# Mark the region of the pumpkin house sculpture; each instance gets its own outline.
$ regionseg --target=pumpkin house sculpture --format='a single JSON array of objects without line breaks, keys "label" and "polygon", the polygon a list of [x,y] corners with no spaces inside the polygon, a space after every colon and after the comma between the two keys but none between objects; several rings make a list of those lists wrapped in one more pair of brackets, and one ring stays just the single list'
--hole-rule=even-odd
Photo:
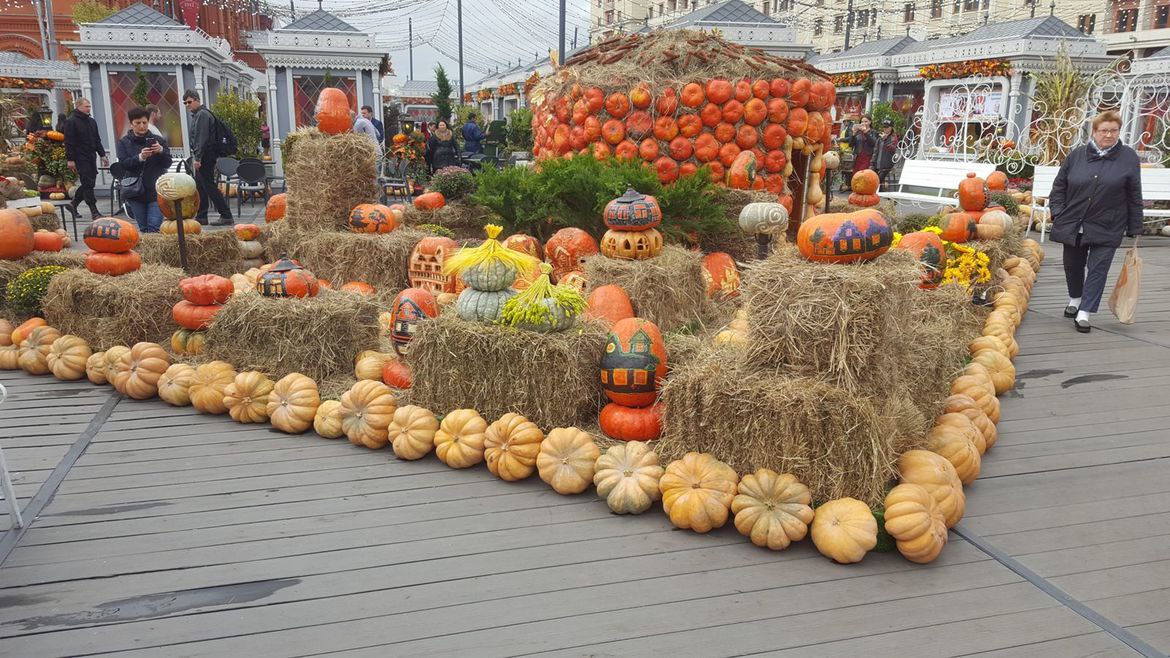
[{"label": "pumpkin house sculpture", "polygon": [[[616,322],[610,331],[602,356],[600,376],[604,394],[612,402],[602,409],[599,419],[600,428],[610,437],[621,440],[650,440],[658,438],[661,431],[661,410],[655,402],[667,370],[667,356],[662,336],[656,325],[640,318],[628,318]],[[630,430],[635,427],[639,429],[635,432]]]},{"label": "pumpkin house sculpture", "polygon": [[631,187],[620,197],[609,202],[604,210],[604,222],[608,229],[601,240],[600,249],[603,255],[610,258],[629,260],[644,260],[655,257],[661,252],[663,241],[661,233],[654,228],[662,222],[662,211],[654,196],[642,195]]},{"label": "pumpkin house sculpture", "polygon": [[450,238],[441,236],[429,236],[419,241],[414,248],[410,257],[408,274],[411,287],[423,289],[437,295],[443,293],[455,293],[457,289],[456,276],[444,273],[444,264],[459,248],[458,242]]}]

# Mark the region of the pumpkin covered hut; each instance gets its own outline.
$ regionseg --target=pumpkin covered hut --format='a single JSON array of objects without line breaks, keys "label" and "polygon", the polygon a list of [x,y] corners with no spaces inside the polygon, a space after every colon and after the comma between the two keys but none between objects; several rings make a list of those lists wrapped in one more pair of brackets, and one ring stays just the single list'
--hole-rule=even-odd
[{"label": "pumpkin covered hut", "polygon": [[827,75],[802,62],[780,58],[730,42],[710,33],[686,30],[660,30],[645,34],[617,35],[568,59],[555,74],[541,80],[529,94],[533,113],[534,153],[540,158],[576,155],[644,160],[654,167],[661,181],[668,183],[706,168],[712,178],[738,188],[769,190],[792,211],[790,233],[823,199],[820,184],[826,168],[821,155],[829,144],[834,87]]}]

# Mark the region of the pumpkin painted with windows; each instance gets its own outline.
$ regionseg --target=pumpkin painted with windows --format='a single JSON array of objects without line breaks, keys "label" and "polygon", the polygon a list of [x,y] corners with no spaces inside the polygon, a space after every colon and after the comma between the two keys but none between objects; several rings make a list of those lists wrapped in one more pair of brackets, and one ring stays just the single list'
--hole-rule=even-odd
[{"label": "pumpkin painted with windows", "polygon": [[661,251],[663,244],[663,236],[655,229],[650,229],[639,231],[610,229],[603,235],[600,245],[601,254],[609,258],[624,260],[645,260],[656,257]]},{"label": "pumpkin painted with windows", "polygon": [[601,360],[601,383],[607,397],[620,405],[635,407],[645,407],[654,403],[667,371],[667,356],[662,336],[656,324],[640,318],[629,318],[615,323],[609,333]]},{"label": "pumpkin painted with windows", "polygon": [[939,236],[933,232],[919,231],[903,235],[896,248],[909,251],[917,258],[922,272],[922,279],[918,287],[924,289],[930,289],[937,288],[943,277],[945,248]]},{"label": "pumpkin painted with windows", "polygon": [[819,215],[802,223],[797,235],[796,244],[801,255],[808,260],[831,263],[848,263],[874,259],[887,251],[893,243],[893,231],[885,217],[878,210],[866,209],[849,213],[835,213]]},{"label": "pumpkin painted with windows", "polygon": [[282,257],[267,271],[261,274],[257,280],[256,289],[262,296],[276,298],[303,297],[315,297],[319,291],[319,283],[316,277],[309,271],[300,266],[297,262],[286,257]]},{"label": "pumpkin painted with windows", "polygon": [[539,260],[543,258],[543,249],[541,243],[535,237],[521,233],[516,233],[505,238],[502,242],[504,247],[527,254]]},{"label": "pumpkin painted with windows", "polygon": [[421,288],[406,288],[398,293],[392,304],[390,337],[395,350],[398,354],[404,356],[408,353],[410,343],[417,328],[417,323],[424,319],[438,317],[439,309],[435,296],[429,291]]},{"label": "pumpkin painted with windows", "polygon": [[84,242],[93,252],[114,253],[127,253],[139,243],[139,230],[128,221],[112,217],[103,217],[95,220],[86,229],[84,233]]},{"label": "pumpkin painted with windows", "polygon": [[411,287],[424,289],[436,294],[457,292],[457,277],[452,274],[444,274],[444,263],[459,250],[459,244],[451,238],[440,236],[429,236],[420,240],[413,249],[409,262],[408,275]]},{"label": "pumpkin painted with windows", "polygon": [[735,298],[739,295],[740,276],[734,260],[730,255],[724,252],[713,252],[704,256],[702,260],[703,268],[703,277],[706,284],[707,295],[712,298],[721,299]]},{"label": "pumpkin painted with windows", "polygon": [[397,221],[391,209],[384,205],[367,203],[357,205],[351,211],[347,222],[352,232],[359,233],[388,233],[397,228]]},{"label": "pumpkin painted with windows", "polygon": [[654,228],[661,224],[663,216],[662,211],[655,197],[641,194],[630,186],[623,195],[610,201],[605,208],[603,218],[607,228],[620,231],[641,231]]},{"label": "pumpkin painted with windows", "polygon": [[584,258],[599,254],[599,249],[596,240],[586,232],[578,228],[572,227],[566,227],[556,232],[545,244],[545,250],[546,260],[553,265],[552,279],[557,282],[561,282],[562,277],[569,272],[583,270]]}]

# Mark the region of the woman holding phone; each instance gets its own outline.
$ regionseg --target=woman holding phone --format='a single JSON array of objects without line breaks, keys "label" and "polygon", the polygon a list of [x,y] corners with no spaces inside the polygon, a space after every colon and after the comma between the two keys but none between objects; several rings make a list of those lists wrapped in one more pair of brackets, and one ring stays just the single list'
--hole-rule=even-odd
[{"label": "woman holding phone", "polygon": [[[127,113],[131,126],[127,133],[119,140],[117,147],[118,163],[124,172],[122,197],[142,232],[159,232],[164,217],[157,201],[155,186],[157,180],[171,165],[172,159],[164,139],[150,131],[149,112],[143,108],[133,108]],[[137,184],[131,185],[126,184],[132,178],[138,178]]]}]

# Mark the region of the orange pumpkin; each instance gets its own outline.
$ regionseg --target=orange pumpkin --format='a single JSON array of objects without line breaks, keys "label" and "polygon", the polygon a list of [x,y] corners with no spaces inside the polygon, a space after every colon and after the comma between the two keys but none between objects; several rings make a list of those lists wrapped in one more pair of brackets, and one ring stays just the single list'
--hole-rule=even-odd
[{"label": "orange pumpkin", "polygon": [[607,397],[620,405],[634,407],[644,407],[655,403],[657,391],[666,375],[667,357],[661,334],[655,324],[640,318],[628,318],[616,322],[610,330],[601,360],[601,383]]},{"label": "orange pumpkin", "polygon": [[986,181],[988,189],[992,191],[1002,191],[1007,189],[1008,178],[1004,172],[996,170],[987,176]]},{"label": "orange pumpkin", "polygon": [[173,306],[172,317],[179,326],[192,331],[199,331],[207,328],[214,317],[222,308],[221,304],[198,305],[186,300],[182,300]]},{"label": "orange pumpkin", "polygon": [[737,155],[727,170],[727,186],[737,189],[750,189],[756,179],[757,161],[755,153],[749,150],[745,150]]},{"label": "orange pumpkin", "polygon": [[767,105],[761,98],[757,97],[749,100],[743,105],[743,119],[745,123],[751,126],[757,126],[764,122],[768,117],[768,112]]},{"label": "orange pumpkin", "polygon": [[787,121],[787,129],[790,135],[794,137],[799,137],[804,135],[807,129],[808,121],[808,113],[803,108],[795,107],[790,110]]},{"label": "orange pumpkin", "polygon": [[990,196],[987,183],[973,172],[968,172],[966,177],[959,183],[958,190],[960,206],[965,210],[974,211],[985,209],[989,202]]},{"label": "orange pumpkin", "polygon": [[680,171],[678,163],[674,159],[664,156],[657,159],[654,163],[655,171],[661,183],[666,184],[673,182],[678,179]]},{"label": "orange pumpkin", "polygon": [[873,207],[880,204],[881,198],[876,194],[865,194],[851,193],[847,199],[848,205],[859,207]]},{"label": "orange pumpkin", "polygon": [[944,240],[956,243],[964,243],[975,238],[977,234],[977,216],[963,212],[956,212],[945,215],[940,224],[942,231],[940,237]]},{"label": "orange pumpkin", "polygon": [[0,209],[0,260],[17,260],[27,256],[35,249],[35,238],[33,229],[28,217],[19,209]]},{"label": "orange pumpkin", "polygon": [[605,105],[605,95],[604,91],[596,87],[592,87],[584,91],[583,99],[585,100],[587,108],[589,112],[595,114],[601,110]]},{"label": "orange pumpkin", "polygon": [[668,147],[670,156],[678,161],[684,161],[690,158],[694,152],[694,146],[691,140],[685,137],[679,136],[670,141]]},{"label": "orange pumpkin", "polygon": [[660,116],[654,123],[654,128],[653,132],[656,139],[666,142],[670,142],[678,135],[679,129],[678,125],[672,116]]},{"label": "orange pumpkin", "polygon": [[43,318],[37,317],[33,317],[23,323],[14,329],[9,336],[11,345],[19,346],[23,341],[35,328],[40,327],[47,326],[46,322]]},{"label": "orange pumpkin", "polygon": [[342,285],[339,290],[341,291],[364,295],[374,295],[376,291],[374,287],[367,283],[356,281],[352,281]]},{"label": "orange pumpkin", "polygon": [[853,174],[851,181],[851,188],[854,193],[864,195],[871,195],[876,194],[880,182],[878,175],[874,170],[868,169],[864,169]]},{"label": "orange pumpkin", "polygon": [[36,230],[33,235],[34,241],[34,251],[59,252],[64,248],[64,239],[60,234],[44,230]]},{"label": "orange pumpkin", "polygon": [[122,253],[128,252],[136,246],[139,240],[139,231],[133,224],[124,220],[112,217],[103,217],[93,221],[84,233],[84,243],[95,252]]},{"label": "orange pumpkin", "polygon": [[705,102],[706,97],[703,85],[696,82],[692,82],[683,86],[680,95],[681,102],[684,106],[692,108],[698,108]]},{"label": "orange pumpkin", "polygon": [[801,255],[808,260],[833,263],[848,263],[863,260],[871,260],[888,250],[893,240],[893,232],[888,222],[880,212],[872,209],[866,209],[848,213],[835,213],[819,215],[803,222],[797,234],[796,243]]},{"label": "orange pumpkin", "polygon": [[234,290],[234,286],[229,279],[216,275],[209,274],[194,277],[190,277],[180,280],[179,285],[180,291],[184,299],[195,305],[217,305],[225,303],[230,297]]},{"label": "orange pumpkin", "polygon": [[638,148],[640,157],[648,162],[652,162],[659,157],[659,146],[657,141],[652,138],[647,138],[642,140]]},{"label": "orange pumpkin", "polygon": [[722,252],[714,252],[703,256],[703,276],[706,283],[708,296],[714,298],[730,298],[738,296],[738,291],[740,280],[739,273],[734,260],[729,254]]},{"label": "orange pumpkin", "polygon": [[501,244],[506,248],[521,252],[529,255],[541,261],[543,252],[540,242],[534,237],[521,233],[516,233],[503,240]]},{"label": "orange pumpkin", "polygon": [[723,121],[722,116],[722,109],[720,105],[713,103],[707,103],[700,112],[699,116],[704,126],[713,128]]},{"label": "orange pumpkin", "polygon": [[571,226],[558,231],[546,242],[545,249],[546,260],[553,265],[552,277],[559,281],[563,275],[571,271],[582,269],[584,257],[599,254],[599,248],[595,239],[583,230]]},{"label": "orange pumpkin", "polygon": [[608,437],[616,440],[629,441],[649,441],[659,439],[661,432],[662,410],[662,404],[654,404],[642,408],[621,406],[615,403],[609,403],[603,407],[599,415],[599,426]]},{"label": "orange pumpkin", "polygon": [[349,101],[346,95],[342,90],[334,88],[325,88],[320,91],[317,101],[315,115],[318,129],[328,134],[335,135],[351,132],[353,128],[353,119],[351,118]]},{"label": "orange pumpkin", "polygon": [[417,323],[423,319],[436,317],[440,314],[438,304],[434,295],[428,290],[420,288],[406,288],[398,293],[392,304],[391,311],[391,326],[390,337],[396,352],[404,357],[408,352],[409,344],[413,337]]},{"label": "orange pumpkin", "polygon": [[260,234],[260,228],[255,224],[238,224],[234,226],[234,230],[238,239],[244,241],[248,241],[255,240]]},{"label": "orange pumpkin", "polygon": [[906,233],[900,241],[897,248],[909,251],[916,256],[923,272],[919,287],[925,289],[932,289],[937,287],[942,280],[944,261],[944,246],[939,236],[934,233],[925,231]]},{"label": "orange pumpkin", "polygon": [[609,95],[605,101],[605,108],[608,114],[616,119],[622,119],[630,112],[631,106],[630,99],[623,93],[617,92]]},{"label": "orange pumpkin", "polygon": [[438,210],[446,205],[445,197],[440,192],[429,192],[416,197],[413,203],[415,208],[419,210]]},{"label": "orange pumpkin", "polygon": [[744,107],[741,101],[733,99],[723,104],[721,116],[723,121],[731,124],[735,124],[742,120],[744,113]]},{"label": "orange pumpkin", "polygon": [[287,258],[283,258],[272,264],[268,271],[264,272],[257,278],[256,289],[262,296],[275,298],[298,297],[312,297],[317,295],[319,291],[319,283],[313,273],[303,268],[295,261]]},{"label": "orange pumpkin", "polygon": [[754,126],[744,124],[740,126],[735,135],[735,141],[736,145],[745,150],[753,149],[757,144],[759,140],[759,132]]},{"label": "orange pumpkin", "polygon": [[700,162],[709,162],[718,158],[719,150],[719,144],[715,137],[709,133],[703,133],[696,138],[694,144],[694,156]]},{"label": "orange pumpkin", "polygon": [[141,265],[141,259],[138,253],[133,251],[123,253],[91,252],[86,254],[85,268],[92,273],[114,276],[119,276],[140,269]]},{"label": "orange pumpkin", "polygon": [[626,138],[626,131],[625,124],[621,121],[614,119],[609,119],[601,126],[601,134],[604,140],[610,144],[615,146],[621,143]]},{"label": "orange pumpkin", "polygon": [[702,120],[699,116],[692,114],[684,114],[677,119],[677,123],[679,128],[679,136],[687,138],[693,138],[701,134],[703,126]]},{"label": "orange pumpkin", "polygon": [[648,112],[638,110],[629,114],[625,121],[626,131],[629,136],[634,139],[641,139],[653,131],[654,125],[654,121]]},{"label": "orange pumpkin", "polygon": [[400,359],[395,358],[385,361],[382,371],[382,382],[388,386],[399,389],[410,389],[412,386],[412,377],[409,365]]},{"label": "orange pumpkin", "polygon": [[778,98],[773,98],[767,102],[768,120],[774,124],[779,125],[786,121],[789,115],[789,106],[786,101]]},{"label": "orange pumpkin", "polygon": [[272,196],[266,205],[265,212],[265,223],[283,220],[286,216],[287,204],[287,198],[286,193],[281,193]]},{"label": "orange pumpkin", "polygon": [[733,97],[734,93],[734,87],[730,82],[724,79],[712,79],[707,82],[706,89],[706,97],[711,103],[720,104],[725,103]]},{"label": "orange pumpkin", "polygon": [[587,299],[587,313],[594,317],[602,319],[612,324],[625,319],[634,317],[634,311],[630,298],[623,288],[615,284],[607,284],[599,287],[591,292]]},{"label": "orange pumpkin", "polygon": [[348,220],[349,228],[356,233],[388,233],[398,227],[393,211],[387,206],[380,204],[359,204],[352,209]]},{"label": "orange pumpkin", "polygon": [[806,78],[802,78],[792,82],[789,97],[794,106],[801,107],[805,106],[808,102],[812,86],[812,81]]},{"label": "orange pumpkin", "polygon": [[673,116],[677,110],[679,103],[679,98],[677,93],[673,87],[666,87],[661,92],[655,103],[655,107],[656,111],[659,116]]},{"label": "orange pumpkin", "polygon": [[719,162],[726,167],[731,167],[734,163],[736,159],[741,153],[741,149],[735,143],[729,143],[723,145],[719,150]]}]

